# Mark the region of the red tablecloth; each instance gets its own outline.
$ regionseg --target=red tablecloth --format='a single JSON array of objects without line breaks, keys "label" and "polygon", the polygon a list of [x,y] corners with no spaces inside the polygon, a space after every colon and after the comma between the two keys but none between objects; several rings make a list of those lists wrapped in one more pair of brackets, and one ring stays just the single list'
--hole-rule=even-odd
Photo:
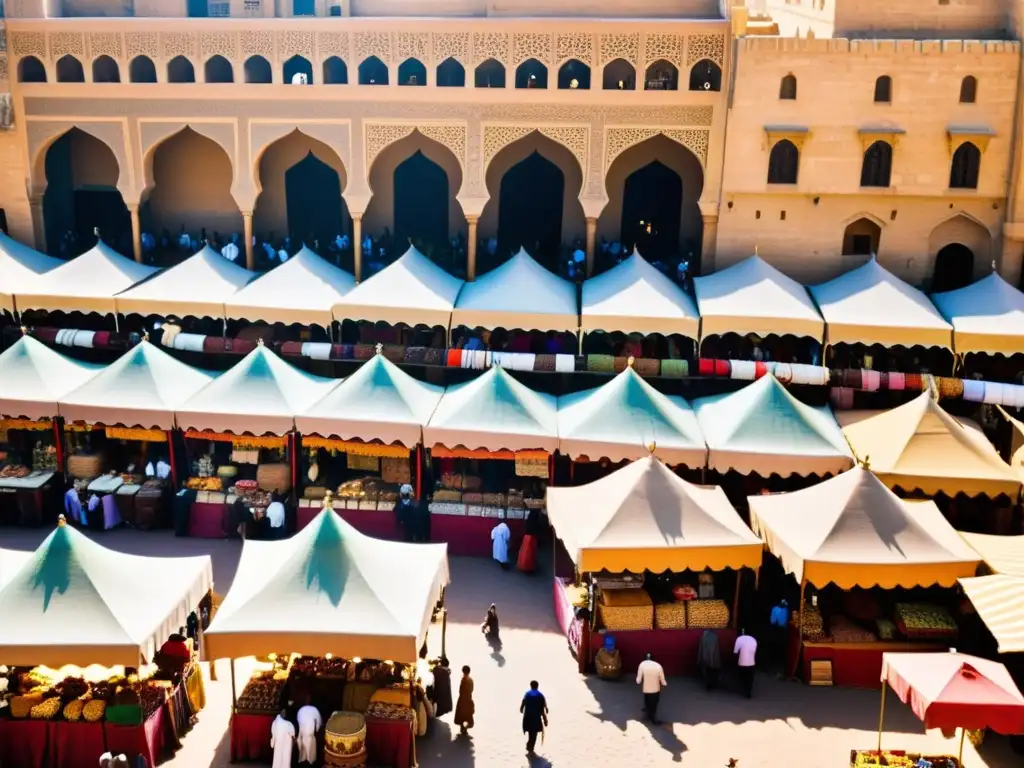
[{"label": "red tablecloth", "polygon": [[107,750],[103,723],[69,722],[50,723],[48,764],[57,768],[95,768],[101,755]]},{"label": "red tablecloth", "polygon": [[588,658],[587,649],[582,647],[584,624],[576,617],[574,608],[566,590],[566,584],[564,580],[556,577],[553,581],[553,602],[555,615],[560,629],[567,639],[571,652],[575,655],[580,667],[580,672],[585,674]]},{"label": "red tablecloth", "polygon": [[[390,510],[382,511],[342,509],[335,509],[336,513],[358,530],[367,535],[382,539],[396,540],[400,538],[394,513]],[[297,530],[301,530],[313,520],[320,511],[321,507],[298,507],[297,512]]]},{"label": "red tablecloth", "polygon": [[[696,675],[696,660],[699,643],[705,629],[667,630],[654,630],[607,632],[615,638],[615,644],[621,655],[623,675],[634,674],[636,669],[647,653],[652,653],[654,657],[663,667],[667,676]],[[725,666],[734,658],[733,649],[737,633],[735,629],[717,630],[723,662]],[[604,642],[604,634],[591,630],[589,652],[591,663]]]},{"label": "red tablecloth", "polygon": [[229,528],[226,524],[226,519],[230,513],[228,505],[221,503],[210,503],[194,502],[189,510],[188,533],[189,537],[208,538],[224,538],[225,532]]},{"label": "red tablecloth", "polygon": [[[48,765],[46,761],[48,740],[51,723],[43,721],[0,719],[0,765],[4,766],[42,768]],[[93,765],[97,763],[102,751],[97,755]]]},{"label": "red tablecloth", "polygon": [[271,728],[275,715],[269,714],[241,714],[237,713],[232,716],[230,724],[230,753],[232,762],[247,761],[268,763],[272,762],[273,753],[270,744],[270,736]]},{"label": "red tablecloth", "polygon": [[[431,542],[448,542],[448,555],[455,556],[491,557],[492,552],[491,531],[499,522],[497,518],[454,515],[434,514],[430,518],[431,532]],[[507,523],[511,533],[509,548],[510,565],[514,565],[518,547],[525,533],[525,521],[508,519]]]},{"label": "red tablecloth", "polygon": [[366,745],[368,764],[380,766],[393,766],[397,768],[410,768],[413,764],[414,736],[410,721],[392,720],[382,720],[374,718],[367,718],[366,723],[367,728]]},{"label": "red tablecloth", "polygon": [[145,757],[150,766],[155,766],[170,757],[173,751],[171,746],[173,735],[168,729],[172,728],[166,705],[158,710],[140,726],[121,726],[105,723],[104,727],[107,749],[114,754],[122,753],[131,758],[137,755]]}]

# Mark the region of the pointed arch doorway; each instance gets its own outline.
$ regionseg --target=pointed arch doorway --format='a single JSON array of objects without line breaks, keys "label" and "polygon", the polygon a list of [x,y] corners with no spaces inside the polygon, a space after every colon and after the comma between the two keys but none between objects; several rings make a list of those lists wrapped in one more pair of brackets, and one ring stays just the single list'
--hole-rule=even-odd
[{"label": "pointed arch doorway", "polygon": [[683,187],[682,180],[678,173],[659,161],[655,160],[627,176],[624,187],[622,214],[621,241],[628,248],[633,245],[646,259],[653,261],[677,255],[679,251]]},{"label": "pointed arch doorway", "polygon": [[498,240],[514,252],[523,247],[535,258],[552,265],[557,260],[562,238],[562,225],[565,178],[561,168],[535,151],[507,171],[501,178],[498,219]]},{"label": "pointed arch doorway", "polygon": [[443,250],[449,236],[449,178],[444,169],[425,155],[422,150],[418,150],[396,167],[394,173],[394,207],[393,218],[398,255],[405,250],[406,243],[411,242],[423,251]]},{"label": "pointed arch doorway", "polygon": [[310,149],[306,156],[286,170],[284,176],[287,221],[289,233],[298,241],[295,246],[303,243],[312,249],[319,249],[325,252],[328,245],[337,235],[348,231],[346,209],[341,188],[341,181],[336,170],[319,159]]}]

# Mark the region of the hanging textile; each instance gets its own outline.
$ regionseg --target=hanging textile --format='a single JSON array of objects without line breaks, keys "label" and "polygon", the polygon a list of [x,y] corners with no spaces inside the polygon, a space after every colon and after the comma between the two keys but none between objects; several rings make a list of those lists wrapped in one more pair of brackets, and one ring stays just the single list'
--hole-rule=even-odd
[{"label": "hanging textile", "polygon": [[222,433],[210,431],[188,430],[184,433],[185,438],[221,442],[229,442],[242,449],[249,448],[259,449],[264,448],[277,448],[282,449],[286,447],[288,440],[287,436],[266,436],[236,435],[229,433]]},{"label": "hanging textile", "polygon": [[7,430],[15,429],[35,431],[45,431],[52,430],[54,424],[49,420],[10,419],[9,419],[0,420],[0,428]]},{"label": "hanging textile", "polygon": [[106,438],[124,440],[136,440],[146,442],[167,442],[167,434],[165,431],[156,429],[141,429],[118,427],[105,427]]},{"label": "hanging textile", "polygon": [[547,478],[549,473],[548,461],[547,457],[543,458],[524,457],[520,454],[517,454],[515,460],[515,474],[520,477],[528,477]]},{"label": "hanging textile", "polygon": [[314,435],[303,435],[302,440],[303,447],[312,449],[321,448],[328,450],[342,452],[352,455],[360,455],[376,457],[402,458],[407,459],[411,450],[402,445],[386,445],[321,437]]}]

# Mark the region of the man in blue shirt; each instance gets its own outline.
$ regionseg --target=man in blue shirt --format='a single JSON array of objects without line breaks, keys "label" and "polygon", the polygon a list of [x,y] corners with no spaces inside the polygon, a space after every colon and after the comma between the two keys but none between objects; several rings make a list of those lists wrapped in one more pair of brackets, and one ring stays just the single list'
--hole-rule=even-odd
[{"label": "man in blue shirt", "polygon": [[535,680],[530,682],[530,688],[524,696],[521,704],[520,711],[523,715],[523,731],[528,737],[526,748],[529,755],[533,756],[538,734],[543,732],[548,723],[548,711],[545,697],[539,690],[539,683]]}]

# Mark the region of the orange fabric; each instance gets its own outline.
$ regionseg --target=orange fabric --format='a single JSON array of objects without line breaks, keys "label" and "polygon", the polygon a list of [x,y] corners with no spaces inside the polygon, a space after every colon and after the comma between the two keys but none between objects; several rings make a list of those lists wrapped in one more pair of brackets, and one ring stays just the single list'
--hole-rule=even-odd
[{"label": "orange fabric", "polygon": [[489,451],[481,449],[473,450],[462,448],[449,449],[443,446],[435,446],[431,452],[433,458],[489,459],[513,460],[517,458],[526,459],[546,460],[549,454],[545,451],[529,450],[516,452],[508,451]]},{"label": "orange fabric", "polygon": [[230,442],[239,446],[251,446],[255,448],[284,448],[288,441],[286,436],[266,436],[236,435],[229,433],[225,433],[208,431],[186,430],[184,434],[185,438],[223,442]]},{"label": "orange fabric", "polygon": [[407,458],[411,451],[403,446],[386,445],[375,443],[369,443],[358,441],[348,441],[337,439],[303,435],[302,440],[303,448],[321,448],[343,452],[356,455],[393,458]]}]

